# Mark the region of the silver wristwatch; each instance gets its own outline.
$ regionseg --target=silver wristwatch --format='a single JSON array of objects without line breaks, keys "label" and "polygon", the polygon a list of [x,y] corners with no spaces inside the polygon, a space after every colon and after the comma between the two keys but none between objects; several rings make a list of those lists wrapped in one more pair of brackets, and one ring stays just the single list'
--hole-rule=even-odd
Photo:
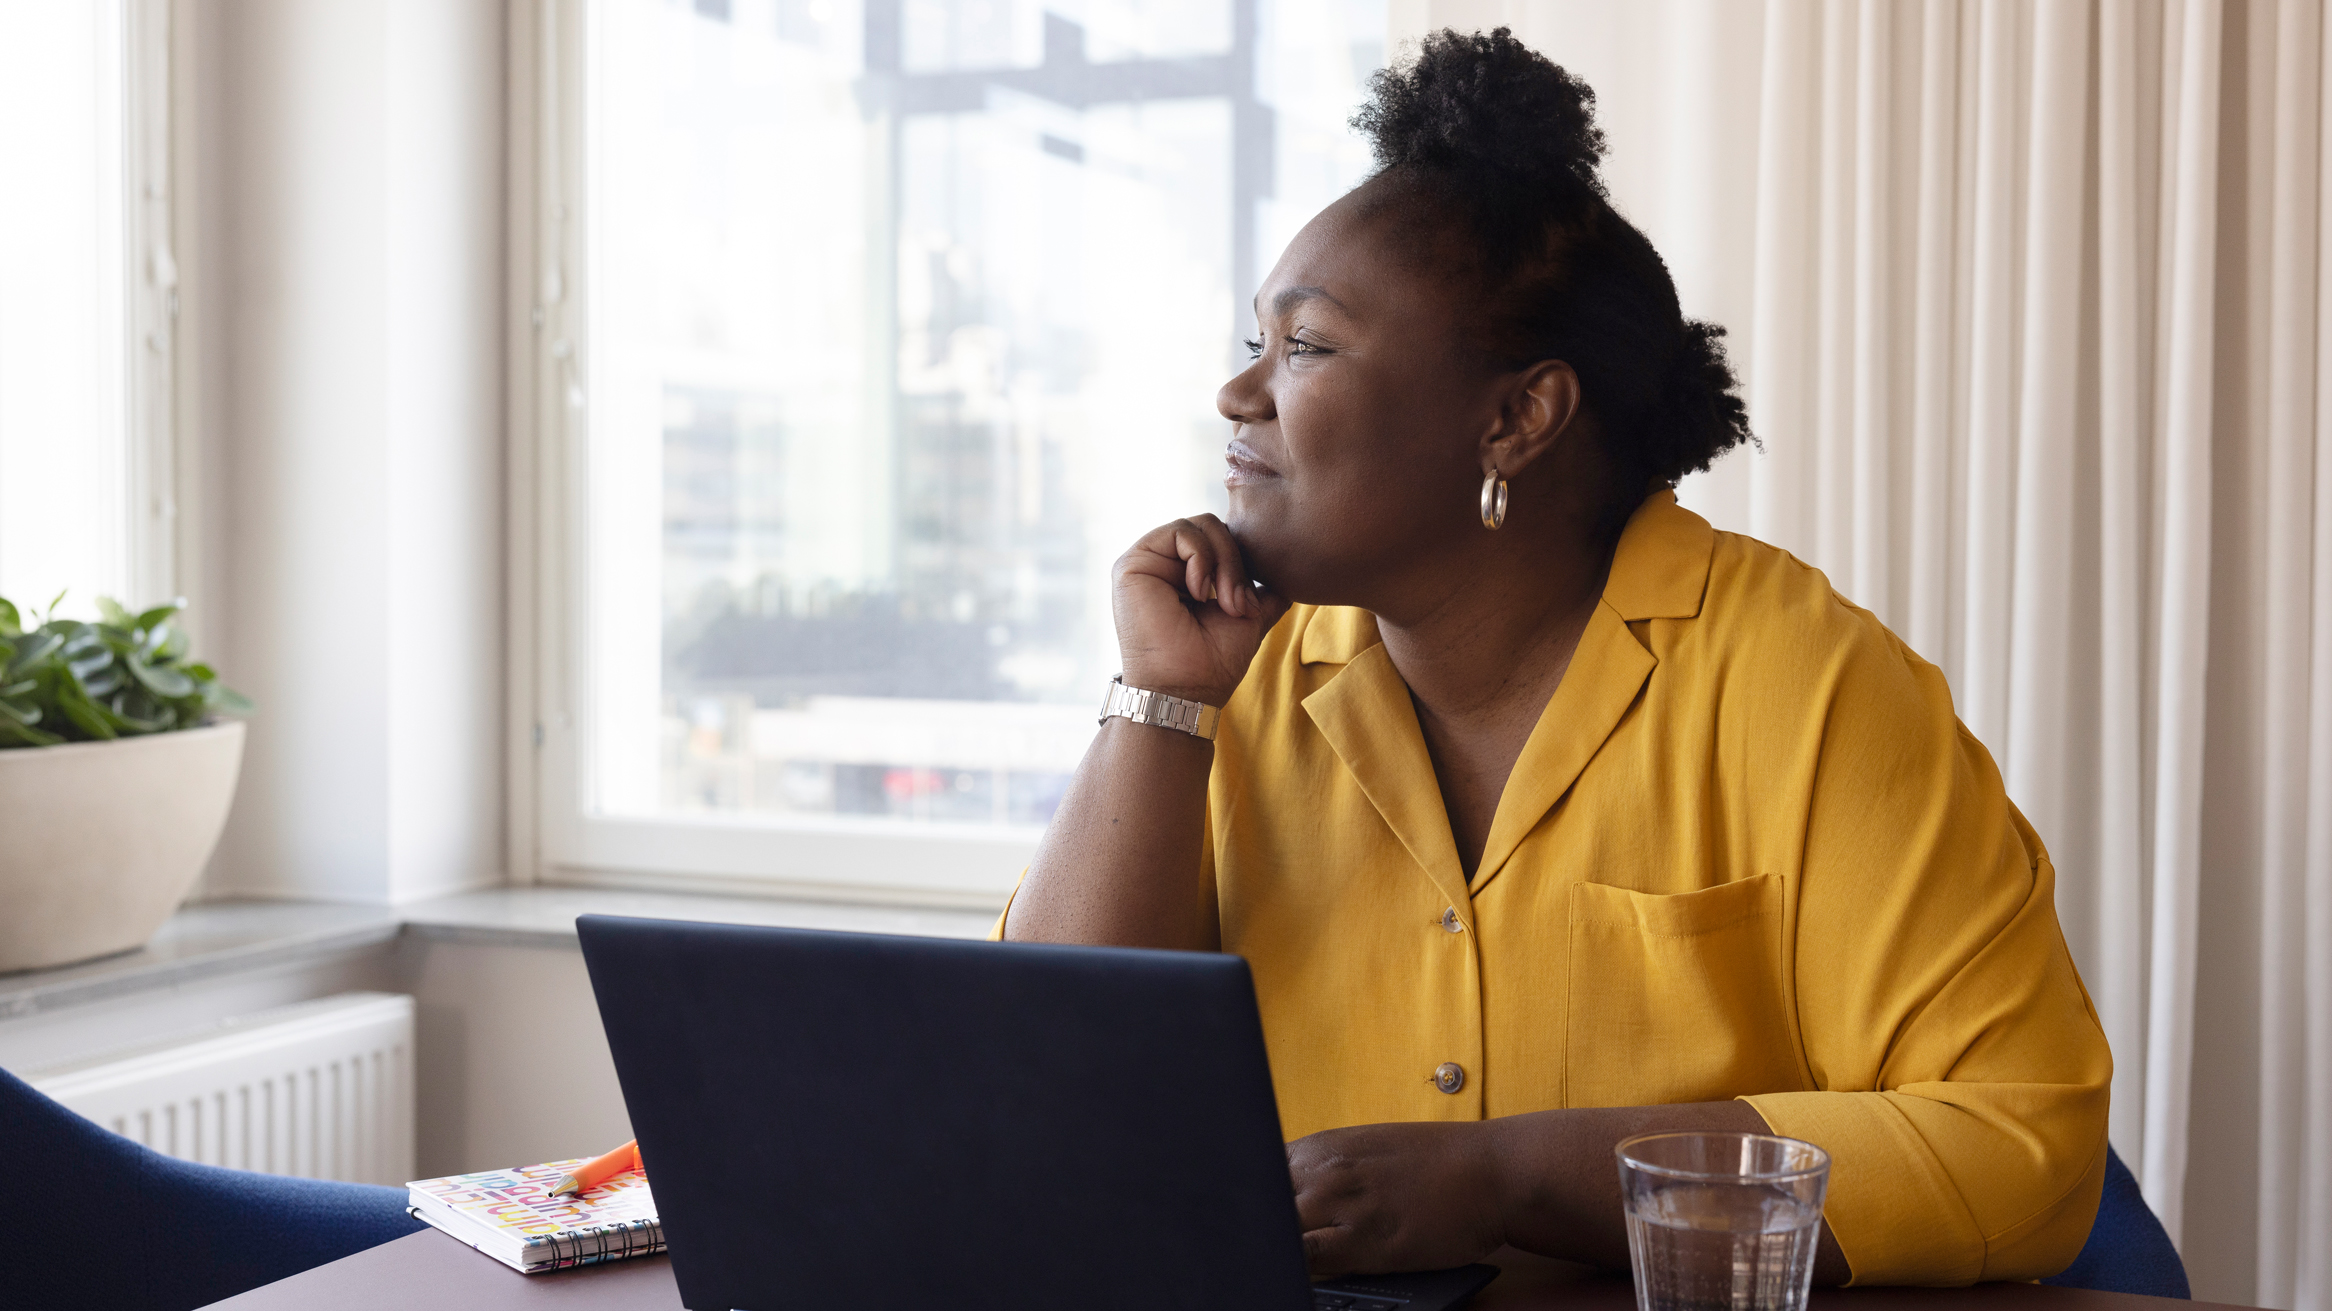
[{"label": "silver wristwatch", "polygon": [[1111,716],[1122,716],[1134,722],[1171,728],[1211,742],[1215,738],[1220,709],[1197,701],[1124,685],[1122,675],[1113,676],[1097,721],[1104,724]]}]

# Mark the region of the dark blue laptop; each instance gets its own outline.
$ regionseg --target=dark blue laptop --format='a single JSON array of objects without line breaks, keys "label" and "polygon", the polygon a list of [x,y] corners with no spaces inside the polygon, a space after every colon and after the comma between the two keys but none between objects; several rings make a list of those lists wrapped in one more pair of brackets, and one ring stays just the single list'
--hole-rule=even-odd
[{"label": "dark blue laptop", "polygon": [[577,927],[635,1133],[649,1171],[683,1303],[696,1311],[793,1307],[1118,1309],[1434,1311],[1457,1304],[1497,1274],[1491,1267],[1312,1284],[1307,1278],[1259,1019],[1246,962],[1231,955],[968,942],[585,915]]}]

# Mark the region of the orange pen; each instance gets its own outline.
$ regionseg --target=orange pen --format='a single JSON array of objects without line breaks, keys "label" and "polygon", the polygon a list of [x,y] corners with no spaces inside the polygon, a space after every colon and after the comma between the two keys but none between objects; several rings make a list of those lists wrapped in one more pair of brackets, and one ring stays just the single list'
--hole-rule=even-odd
[{"label": "orange pen", "polygon": [[546,1191],[546,1196],[577,1195],[624,1171],[643,1168],[635,1139],[583,1164],[561,1178]]}]

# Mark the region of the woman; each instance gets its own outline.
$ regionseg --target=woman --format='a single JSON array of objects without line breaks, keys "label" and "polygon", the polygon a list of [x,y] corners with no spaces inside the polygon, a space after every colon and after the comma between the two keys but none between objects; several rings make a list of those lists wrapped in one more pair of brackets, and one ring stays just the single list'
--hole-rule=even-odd
[{"label": "woman", "polygon": [[1500,31],[1434,35],[1411,67],[1380,75],[1355,125],[1372,136],[1380,169],[1301,232],[1259,293],[1254,363],[1224,386],[1231,512],[1161,526],[1119,559],[1113,592],[1125,685],[1221,710],[1216,738],[1117,716],[1106,720],[1000,927],[1008,939],[1237,951],[1251,962],[1311,1261],[1317,1273],[1454,1266],[1502,1245],[1616,1266],[1627,1258],[1612,1146],[1638,1131],[1768,1130],[1821,1143],[1835,1160],[1817,1279],[1947,1284],[2048,1275],[2080,1251],[2103,1179],[2109,1054],[2052,912],[2052,868],[1985,751],[1956,721],[1941,674],[1801,562],[1679,509],[1669,485],[1750,436],[1714,327],[1682,320],[1666,267],[1603,195],[1590,89]]}]

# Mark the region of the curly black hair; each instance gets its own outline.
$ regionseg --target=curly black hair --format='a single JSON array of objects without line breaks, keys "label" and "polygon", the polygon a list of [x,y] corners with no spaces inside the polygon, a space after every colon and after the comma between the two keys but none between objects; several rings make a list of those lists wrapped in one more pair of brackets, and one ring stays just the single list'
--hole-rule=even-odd
[{"label": "curly black hair", "polygon": [[1723,327],[1683,317],[1668,268],[1643,234],[1612,207],[1598,170],[1607,142],[1594,120],[1594,92],[1584,81],[1525,46],[1503,27],[1484,35],[1441,30],[1426,37],[1415,59],[1373,75],[1370,97],[1350,123],[1372,140],[1377,167],[1370,184],[1405,215],[1439,226],[1454,221],[1469,235],[1467,260],[1482,297],[1481,346],[1505,368],[1556,358],[1570,364],[1619,474],[1628,509],[1649,481],[1672,482],[1754,437],[1722,345]]}]

